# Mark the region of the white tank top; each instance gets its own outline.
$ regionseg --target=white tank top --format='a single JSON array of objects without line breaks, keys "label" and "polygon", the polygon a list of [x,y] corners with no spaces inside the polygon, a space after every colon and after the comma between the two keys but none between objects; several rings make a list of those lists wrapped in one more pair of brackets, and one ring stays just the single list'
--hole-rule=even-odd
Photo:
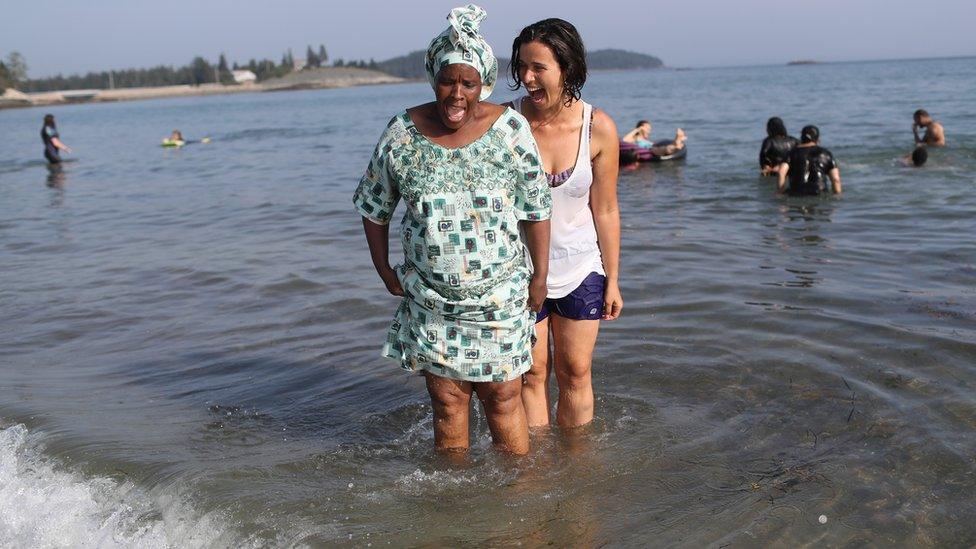
[{"label": "white tank top", "polygon": [[[583,122],[580,132],[579,152],[571,175],[566,181],[551,189],[552,203],[549,267],[547,282],[549,298],[561,298],[575,290],[591,272],[605,274],[597,238],[597,234],[589,202],[593,175],[590,154],[590,142],[592,106],[583,101]],[[512,101],[514,109],[521,113],[521,97]]]}]

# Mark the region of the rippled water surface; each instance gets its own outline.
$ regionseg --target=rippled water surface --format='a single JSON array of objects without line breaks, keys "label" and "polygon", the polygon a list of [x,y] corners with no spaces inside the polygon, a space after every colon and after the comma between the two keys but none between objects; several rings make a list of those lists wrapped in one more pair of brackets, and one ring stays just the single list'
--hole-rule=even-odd
[{"label": "rippled water surface", "polygon": [[[0,376],[0,540],[2,545],[140,546],[391,545],[600,545],[911,544],[968,546],[976,543],[976,392],[976,131],[974,59],[956,59],[808,66],[592,74],[584,96],[615,118],[622,132],[639,118],[652,118],[659,139],[679,125],[689,133],[689,157],[681,163],[621,171],[623,317],[603,327],[594,360],[598,418],[582,433],[538,432],[531,455],[517,460],[492,453],[482,417],[468,459],[453,462],[433,455],[430,412],[422,382],[377,355],[395,304],[372,270],[350,196],[383,127],[397,109],[429,100],[426,84],[52,107],[75,160],[54,175],[41,163],[40,109],[0,111]],[[843,198],[782,198],[755,172],[766,117],[782,115],[791,131],[814,122],[839,161],[845,185]],[[922,169],[904,168],[897,158],[911,150],[911,112],[923,106],[944,123],[950,143]],[[171,151],[157,145],[173,128],[214,141]],[[500,86],[497,101],[513,96]]]}]

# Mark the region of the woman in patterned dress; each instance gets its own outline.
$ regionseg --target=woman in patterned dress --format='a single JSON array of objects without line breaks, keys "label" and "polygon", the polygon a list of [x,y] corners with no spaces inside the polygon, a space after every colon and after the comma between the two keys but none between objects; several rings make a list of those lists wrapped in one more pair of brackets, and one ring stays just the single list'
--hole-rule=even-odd
[{"label": "woman in patterned dress", "polygon": [[[513,110],[485,102],[495,83],[498,65],[490,48],[477,31],[485,12],[475,5],[452,9],[449,28],[432,41],[425,60],[436,101],[407,109],[389,121],[353,199],[361,215],[374,266],[390,293],[402,297],[384,347],[384,355],[399,361],[403,368],[424,373],[433,409],[435,445],[439,451],[465,451],[469,445],[469,402],[474,392],[482,402],[494,444],[503,451],[524,455],[529,447],[527,424],[521,398],[521,376],[531,367],[535,315],[545,297],[550,205],[550,192],[540,165],[538,150],[526,120]],[[402,199],[407,208],[400,229],[404,263],[391,268],[388,261],[388,229],[396,204]],[[526,264],[526,248],[535,269]]]},{"label": "woman in patterned dress", "polygon": [[548,384],[550,355],[559,391],[555,419],[560,427],[576,427],[589,423],[595,414],[591,374],[592,356],[601,320],[615,320],[624,306],[618,284],[620,225],[617,195],[619,147],[615,123],[605,112],[582,101],[580,93],[587,75],[584,44],[573,24],[553,17],[525,27],[513,42],[511,69],[514,88],[525,87],[527,95],[512,102],[515,109],[525,116],[539,145],[553,200],[548,275],[548,294],[536,323],[537,338],[532,369],[525,376],[523,398],[530,427],[549,424]]}]

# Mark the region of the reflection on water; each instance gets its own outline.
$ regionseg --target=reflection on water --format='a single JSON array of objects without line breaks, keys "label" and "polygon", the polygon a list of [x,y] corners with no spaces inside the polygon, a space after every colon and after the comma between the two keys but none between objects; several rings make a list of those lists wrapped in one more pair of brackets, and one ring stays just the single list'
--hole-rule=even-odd
[{"label": "reflection on water", "polygon": [[55,164],[51,164],[47,165],[48,173],[46,180],[47,186],[51,188],[62,189],[66,180],[66,176],[62,166]]}]

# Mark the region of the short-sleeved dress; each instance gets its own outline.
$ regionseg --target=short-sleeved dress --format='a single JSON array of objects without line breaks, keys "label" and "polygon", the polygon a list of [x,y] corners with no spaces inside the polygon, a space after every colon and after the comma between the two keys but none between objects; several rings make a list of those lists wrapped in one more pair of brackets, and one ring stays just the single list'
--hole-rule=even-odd
[{"label": "short-sleeved dress", "polygon": [[425,370],[439,376],[471,382],[496,382],[512,380],[531,367],[531,349],[534,333],[534,314],[527,308],[529,269],[518,225],[519,220],[538,221],[550,218],[552,197],[527,120],[515,111],[507,108],[484,135],[464,148],[443,148],[422,135],[405,111],[388,123],[353,198],[357,209],[365,217],[378,224],[388,224],[401,197],[407,208],[400,227],[405,262],[395,268],[405,293],[389,331],[382,354],[399,361],[403,368],[413,371]]}]

